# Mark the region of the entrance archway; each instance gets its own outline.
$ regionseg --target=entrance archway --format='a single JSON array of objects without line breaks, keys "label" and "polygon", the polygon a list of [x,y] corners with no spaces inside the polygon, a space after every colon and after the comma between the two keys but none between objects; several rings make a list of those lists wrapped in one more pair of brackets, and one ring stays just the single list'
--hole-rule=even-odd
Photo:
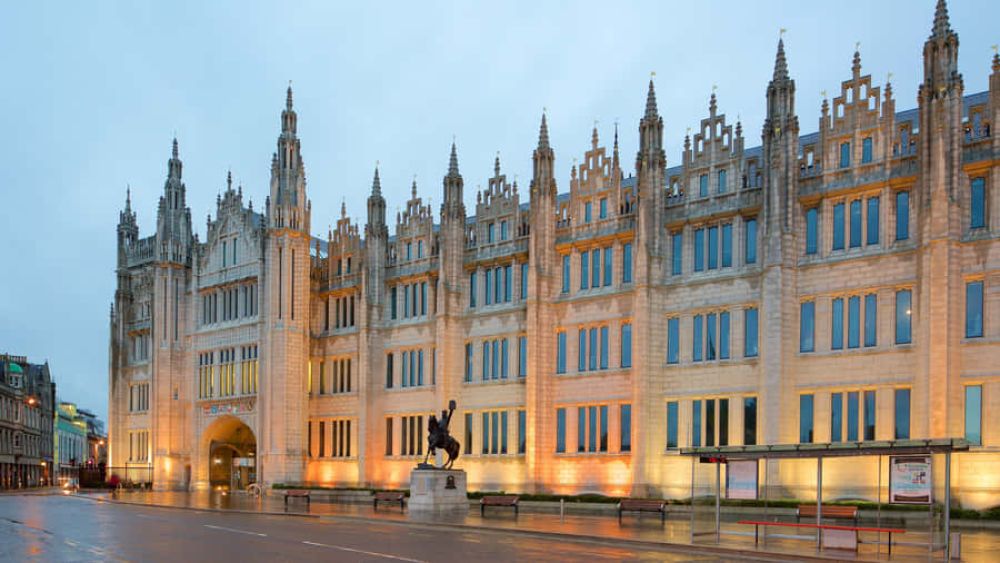
[{"label": "entrance archway", "polygon": [[207,464],[203,474],[207,474],[209,485],[212,490],[244,490],[250,484],[256,482],[256,439],[252,429],[237,417],[226,415],[213,422],[205,431],[202,438],[202,453]]}]

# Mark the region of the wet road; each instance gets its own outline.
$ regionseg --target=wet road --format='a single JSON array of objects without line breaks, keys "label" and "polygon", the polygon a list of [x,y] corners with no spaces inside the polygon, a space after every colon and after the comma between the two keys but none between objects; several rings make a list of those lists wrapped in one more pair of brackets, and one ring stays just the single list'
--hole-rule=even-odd
[{"label": "wet road", "polygon": [[4,496],[0,496],[0,561],[178,561],[186,563],[201,561],[371,561],[375,562],[460,561],[697,561],[717,560],[715,556],[603,545],[599,543],[542,539],[504,532],[481,533],[402,524],[207,512],[122,505],[64,496]]}]

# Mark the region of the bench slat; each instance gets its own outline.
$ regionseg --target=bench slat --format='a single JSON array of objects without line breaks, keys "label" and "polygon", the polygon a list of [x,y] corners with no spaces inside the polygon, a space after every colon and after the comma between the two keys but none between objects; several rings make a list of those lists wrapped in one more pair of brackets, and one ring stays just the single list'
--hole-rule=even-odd
[{"label": "bench slat", "polygon": [[838,530],[892,533],[906,533],[904,529],[857,526],[851,526],[824,524],[762,521],[754,521],[742,520],[737,522],[738,524],[764,526],[774,526],[789,527]]}]

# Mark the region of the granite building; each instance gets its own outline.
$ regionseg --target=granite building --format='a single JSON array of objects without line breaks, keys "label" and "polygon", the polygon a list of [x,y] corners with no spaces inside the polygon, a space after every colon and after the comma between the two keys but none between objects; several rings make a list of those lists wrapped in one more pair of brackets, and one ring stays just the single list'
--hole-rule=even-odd
[{"label": "granite building", "polygon": [[[423,457],[427,416],[456,399],[459,405],[451,424],[472,489],[686,496],[693,470],[676,450],[693,445],[816,443],[964,437],[974,446],[953,459],[954,492],[967,507],[1000,503],[1000,434],[1000,293],[1000,143],[990,127],[1000,116],[1000,56],[992,59],[988,92],[966,93],[957,65],[958,39],[941,0],[923,51],[924,70],[915,109],[897,110],[891,84],[876,85],[856,52],[836,95],[819,108],[818,131],[801,134],[794,83],[779,40],[759,143],[747,145],[742,124],[728,121],[713,93],[676,166],[668,167],[654,85],[649,83],[634,169],[621,160],[617,128],[609,151],[596,131],[561,193],[543,114],[526,194],[504,171],[498,159],[470,214],[454,144],[443,180],[443,202],[435,214],[416,189],[391,225],[376,168],[362,227],[343,210],[327,237],[314,237],[291,88],[287,93],[266,202],[259,212],[229,180],[201,239],[193,227],[175,139],[154,233],[142,238],[128,199],[118,225],[118,282],[111,313],[109,446],[111,467],[151,468],[156,488],[243,487],[247,482],[396,486],[406,483],[415,459]],[[848,460],[829,464],[824,482],[847,496],[873,496],[874,460]],[[815,472],[791,462],[775,467],[772,477],[794,495],[811,492]]]},{"label": "granite building", "polygon": [[0,354],[0,490],[48,485],[53,482],[53,417],[55,402],[55,384],[52,380],[47,363],[39,364],[29,363],[26,357],[6,354]]}]

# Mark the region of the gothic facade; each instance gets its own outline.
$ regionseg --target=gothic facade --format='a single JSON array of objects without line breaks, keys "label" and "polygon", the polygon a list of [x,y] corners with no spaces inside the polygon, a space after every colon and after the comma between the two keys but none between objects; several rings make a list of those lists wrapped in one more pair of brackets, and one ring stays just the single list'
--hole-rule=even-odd
[{"label": "gothic facade", "polygon": [[[686,139],[680,165],[668,167],[654,86],[650,81],[633,172],[621,161],[617,129],[609,152],[594,129],[591,144],[560,194],[544,114],[533,156],[532,178],[525,194],[497,162],[470,215],[453,144],[437,217],[416,190],[391,225],[376,168],[363,228],[342,212],[326,238],[311,236],[311,211],[290,88],[272,163],[269,197],[259,213],[229,181],[201,240],[193,228],[175,140],[154,234],[142,239],[128,200],[118,226],[118,284],[110,317],[110,465],[151,469],[157,488],[191,488],[227,483],[405,486],[415,460],[424,456],[426,418],[455,398],[459,405],[451,424],[472,489],[686,496],[693,470],[677,449],[695,445],[816,443],[964,437],[974,445],[954,459],[955,492],[966,506],[996,504],[1000,496],[1000,434],[1000,175],[1000,142],[990,129],[1000,116],[1000,57],[993,57],[988,91],[966,94],[957,65],[958,40],[941,0],[923,53],[924,71],[916,108],[897,112],[891,84],[875,85],[857,53],[836,98],[822,101],[817,132],[801,135],[794,86],[780,40],[759,145],[747,148],[742,124],[728,121],[713,93],[706,116]],[[868,459],[829,463],[823,484],[850,496],[872,497],[877,468]],[[816,471],[788,461],[769,476],[794,495],[811,492]]]}]

